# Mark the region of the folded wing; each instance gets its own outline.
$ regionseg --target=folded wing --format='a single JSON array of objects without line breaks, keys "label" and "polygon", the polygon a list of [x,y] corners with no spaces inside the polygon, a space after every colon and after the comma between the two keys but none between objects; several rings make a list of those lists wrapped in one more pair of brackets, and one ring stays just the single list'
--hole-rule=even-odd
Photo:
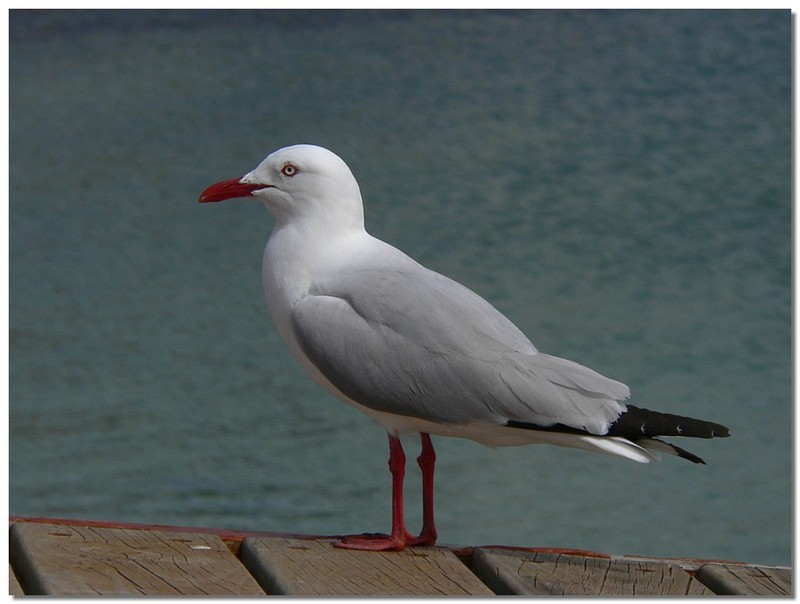
[{"label": "folded wing", "polygon": [[510,421],[545,427],[558,424],[602,436],[627,407],[621,402],[629,396],[628,387],[576,363],[538,352],[526,336],[490,304],[469,289],[437,273],[416,265],[404,270],[361,269],[315,283],[309,296],[295,305],[292,316],[293,328],[303,351],[332,384],[350,399],[377,411],[451,424],[479,422],[503,426]]}]

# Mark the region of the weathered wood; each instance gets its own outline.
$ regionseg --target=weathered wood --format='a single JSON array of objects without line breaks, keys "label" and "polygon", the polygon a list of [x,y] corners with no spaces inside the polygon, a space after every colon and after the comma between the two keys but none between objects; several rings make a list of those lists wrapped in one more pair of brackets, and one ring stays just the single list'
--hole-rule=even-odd
[{"label": "weathered wood", "polygon": [[263,591],[217,535],[38,524],[13,524],[10,535],[10,562],[26,594],[71,596],[90,595],[263,595]]},{"label": "weathered wood", "polygon": [[24,595],[24,591],[22,589],[10,564],[9,565],[9,595],[14,596],[20,596]]},{"label": "weathered wood", "polygon": [[[245,537],[252,536],[297,538],[314,538],[308,535],[292,533],[267,531],[249,530],[243,531],[234,529],[156,524],[147,524],[117,521],[76,519],[49,517],[36,517],[12,515],[9,518],[10,523],[34,523],[56,525],[79,526],[87,527],[141,530],[155,530],[165,532],[200,533],[218,535],[227,543],[231,549],[237,550],[241,542]],[[320,535],[315,538],[328,538]]]},{"label": "weathered wood", "polygon": [[331,540],[308,540],[277,538],[246,538],[241,549],[242,560],[268,594],[279,594],[297,596],[396,596],[493,595],[452,552],[443,548],[412,547],[400,552],[369,552],[334,548]]},{"label": "weathered wood", "polygon": [[510,551],[505,549],[477,548],[473,555],[472,570],[499,595],[563,595],[586,596],[617,596],[714,595],[678,565],[656,561],[631,560],[615,557],[598,557],[541,552]]},{"label": "weathered wood", "polygon": [[717,594],[724,595],[751,595],[784,596],[792,595],[792,573],[790,568],[778,567],[770,567],[713,563],[702,565],[697,572],[697,578]]},{"label": "weathered wood", "polygon": [[332,549],[330,538],[273,533],[184,528],[103,522],[11,517],[9,594],[106,595],[265,595],[257,583],[234,554],[243,542],[242,553],[252,571],[270,592],[297,595],[491,595],[490,586],[501,594],[551,594],[625,596],[680,595],[727,594],[786,596],[792,593],[792,569],[692,559],[663,559],[620,557],[574,550],[513,549],[500,546],[452,548],[411,548],[399,554]]}]

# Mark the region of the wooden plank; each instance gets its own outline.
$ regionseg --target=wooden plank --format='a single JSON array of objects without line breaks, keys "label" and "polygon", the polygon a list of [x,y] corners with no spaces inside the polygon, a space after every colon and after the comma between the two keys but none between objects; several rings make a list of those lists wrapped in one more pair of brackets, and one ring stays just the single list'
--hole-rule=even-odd
[{"label": "wooden plank", "polygon": [[632,560],[616,557],[597,557],[545,552],[518,551],[490,548],[477,548],[473,555],[472,570],[499,595],[563,595],[586,596],[616,596],[713,595],[708,589],[677,565],[658,561]]},{"label": "wooden plank", "polygon": [[493,595],[452,552],[444,548],[412,547],[400,552],[371,552],[333,548],[333,540],[308,540],[281,538],[246,538],[242,546],[242,560],[268,594],[279,594],[297,596],[396,596]]},{"label": "wooden plank", "polygon": [[697,571],[697,578],[717,594],[724,595],[749,595],[788,596],[792,595],[792,572],[790,568],[780,567],[770,567],[747,565],[721,564],[703,564]]},{"label": "wooden plank", "polygon": [[14,596],[20,596],[25,595],[10,564],[9,565],[9,595]]},{"label": "wooden plank", "polygon": [[[161,524],[147,524],[117,521],[76,519],[47,517],[36,517],[12,515],[8,518],[11,523],[35,523],[55,525],[86,526],[105,528],[119,528],[141,530],[156,530],[166,532],[201,533],[218,535],[228,544],[230,549],[237,550],[245,537],[252,536],[299,538],[310,538],[310,535],[292,533],[250,530],[245,531],[223,528],[167,525]],[[316,538],[329,538],[321,535]]]},{"label": "wooden plank", "polygon": [[89,595],[264,595],[256,583],[217,535],[39,524],[13,524],[10,535],[10,560],[21,585],[27,594],[72,596]]}]

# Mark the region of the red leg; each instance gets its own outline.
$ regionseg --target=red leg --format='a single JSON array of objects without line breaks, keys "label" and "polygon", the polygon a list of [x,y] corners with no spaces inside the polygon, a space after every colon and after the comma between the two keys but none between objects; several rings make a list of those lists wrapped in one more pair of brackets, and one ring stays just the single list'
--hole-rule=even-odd
[{"label": "red leg", "polygon": [[431,546],[435,544],[437,536],[434,520],[434,471],[436,456],[430,437],[428,433],[420,433],[422,446],[420,455],[417,461],[422,472],[423,506],[423,526],[420,535],[410,541],[408,545],[427,545]]},{"label": "red leg", "polygon": [[392,475],[392,534],[388,536],[380,536],[373,538],[366,536],[350,536],[335,544],[336,547],[352,549],[379,551],[386,550],[402,550],[405,546],[407,541],[413,538],[405,530],[403,504],[403,486],[406,461],[400,439],[395,435],[389,433],[389,445],[390,449],[389,468]]}]

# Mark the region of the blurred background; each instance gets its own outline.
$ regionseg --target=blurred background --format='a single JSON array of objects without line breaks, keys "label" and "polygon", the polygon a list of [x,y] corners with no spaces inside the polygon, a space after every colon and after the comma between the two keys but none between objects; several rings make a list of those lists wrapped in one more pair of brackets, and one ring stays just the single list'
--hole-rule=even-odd
[{"label": "blurred background", "polygon": [[[260,260],[273,221],[260,205],[244,200],[199,206],[196,198],[207,185],[248,172],[273,149],[302,141],[329,147],[348,163],[362,187],[368,231],[480,293],[511,318],[545,352],[574,360],[630,385],[636,405],[717,421],[733,428],[732,439],[680,443],[708,461],[700,467],[672,457],[651,465],[546,446],[492,450],[468,441],[434,438],[438,451],[437,517],[441,543],[568,547],[620,554],[713,558],[782,565],[791,564],[792,464],[791,263],[791,13],[784,11],[39,11],[10,11],[10,510],[12,514],[325,534],[389,530],[390,490],[385,432],[367,418],[328,396],[306,377],[283,347],[268,317],[260,284]],[[409,529],[419,529],[419,472],[411,461],[406,479]],[[409,460],[417,455],[417,439],[406,439]]]}]

